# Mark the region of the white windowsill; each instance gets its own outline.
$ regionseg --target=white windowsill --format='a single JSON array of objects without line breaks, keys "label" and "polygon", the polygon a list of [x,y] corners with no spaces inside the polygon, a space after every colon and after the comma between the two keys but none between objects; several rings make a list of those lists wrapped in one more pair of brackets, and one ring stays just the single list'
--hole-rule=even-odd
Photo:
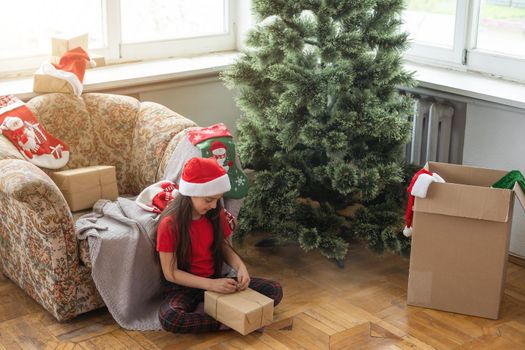
[{"label": "white windowsill", "polygon": [[486,76],[479,73],[471,72],[461,72],[449,69],[411,63],[405,63],[405,69],[409,71],[416,71],[415,78],[418,82],[419,87],[440,91],[486,102],[490,102],[510,107],[525,109],[525,84],[518,83]]},{"label": "white windowsill", "polygon": [[[235,62],[241,53],[233,51],[186,58],[180,58],[113,65],[87,70],[84,85],[84,92],[102,92],[123,90],[137,92],[154,89],[157,85],[192,79],[214,76]],[[448,69],[410,63],[405,63],[405,68],[409,71],[416,71],[415,77],[419,87],[457,95],[469,98],[516,108],[525,109],[525,85],[485,76],[480,74],[468,72],[460,72]],[[32,77],[18,79],[0,80],[0,95],[13,94],[25,100],[37,95],[32,92]]]},{"label": "white windowsill", "polygon": [[[84,81],[84,92],[99,92],[112,91],[137,87],[204,77],[216,75],[227,67],[231,65],[241,53],[230,51],[186,58],[180,58],[110,65],[87,70]],[[13,94],[24,100],[29,99],[39,94],[33,92],[33,77],[0,80],[0,95]]]}]

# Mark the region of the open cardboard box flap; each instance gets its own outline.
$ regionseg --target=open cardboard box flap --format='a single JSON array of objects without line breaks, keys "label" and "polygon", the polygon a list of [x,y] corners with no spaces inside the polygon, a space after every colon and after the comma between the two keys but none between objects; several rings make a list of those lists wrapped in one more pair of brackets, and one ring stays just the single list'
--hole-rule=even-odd
[{"label": "open cardboard box flap", "polygon": [[507,222],[509,218],[509,210],[512,198],[512,191],[504,189],[495,189],[488,187],[471,186],[451,183],[433,183],[429,188],[426,198],[416,198],[413,211],[453,216],[501,222]]},{"label": "open cardboard box flap", "polygon": [[518,198],[521,205],[525,210],[525,194],[517,183],[512,190],[493,188],[489,187],[508,172],[497,170],[462,166],[449,164],[429,162],[425,167],[429,170],[438,173],[447,183],[434,183],[429,187],[426,198],[416,198],[413,211],[469,218],[500,222],[507,222],[512,213],[511,209],[513,202],[513,192]]},{"label": "open cardboard box flap", "polygon": [[425,166],[425,169],[438,174],[448,183],[462,184],[467,185],[474,186],[489,187],[508,173],[507,171],[465,166],[453,164],[432,162],[428,162]]}]

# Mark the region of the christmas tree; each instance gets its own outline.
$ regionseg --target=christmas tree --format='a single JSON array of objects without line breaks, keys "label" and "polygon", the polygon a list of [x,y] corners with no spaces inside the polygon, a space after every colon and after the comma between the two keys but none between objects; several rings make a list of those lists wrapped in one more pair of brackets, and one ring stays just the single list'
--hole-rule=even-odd
[{"label": "christmas tree", "polygon": [[398,234],[403,229],[404,171],[402,150],[409,137],[410,127],[407,117],[412,112],[412,101],[398,93],[397,86],[412,86],[412,76],[402,69],[401,54],[407,43],[407,34],[400,30],[403,0],[253,0],[253,9],[258,18],[258,26],[248,34],[246,53],[222,75],[228,87],[238,91],[237,102],[243,113],[238,123],[238,150],[244,166],[255,170],[255,176],[239,218],[240,233],[263,231],[272,233],[281,241],[297,241],[304,250],[318,249],[327,257],[340,260],[345,256],[349,239],[365,239],[377,251],[388,249],[407,252],[406,237]]}]

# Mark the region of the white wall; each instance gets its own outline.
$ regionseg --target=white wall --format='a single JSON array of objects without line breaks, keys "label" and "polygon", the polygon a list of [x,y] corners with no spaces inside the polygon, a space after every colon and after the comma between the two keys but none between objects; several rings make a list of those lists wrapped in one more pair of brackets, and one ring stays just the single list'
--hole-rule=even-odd
[{"label": "white wall", "polygon": [[[468,103],[463,157],[463,164],[506,170],[519,170],[525,174],[525,111],[500,107],[495,105]],[[513,220],[510,248],[511,253],[525,257],[525,213],[516,199]]]},{"label": "white wall", "polygon": [[228,90],[218,78],[211,78],[202,80],[183,83],[179,83],[176,87],[162,89],[140,93],[138,98],[142,101],[151,101],[159,103],[166,106],[176,112],[194,121],[200,126],[208,126],[219,122],[223,122],[229,127],[233,134],[236,133],[235,123],[241,113],[235,104],[232,92]]}]

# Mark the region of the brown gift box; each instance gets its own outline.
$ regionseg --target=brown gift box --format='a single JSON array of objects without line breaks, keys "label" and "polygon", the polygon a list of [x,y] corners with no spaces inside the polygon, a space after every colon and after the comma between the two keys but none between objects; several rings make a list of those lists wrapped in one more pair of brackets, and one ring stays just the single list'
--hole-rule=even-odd
[{"label": "brown gift box", "polygon": [[208,291],[205,292],[205,312],[215,319],[243,335],[248,334],[255,330],[272,323],[273,319],[273,300],[251,289],[247,289],[231,294],[224,294]]},{"label": "brown gift box", "polygon": [[518,197],[523,208],[525,204],[525,196],[517,183],[513,190],[489,187],[508,173],[506,171],[478,168],[449,164],[429,162],[425,168],[440,175],[447,183],[434,183],[430,185],[426,198],[415,199],[407,303],[413,305],[493,319],[499,318],[500,305],[504,289],[513,210],[514,196]]},{"label": "brown gift box", "polygon": [[75,36],[56,36],[51,38],[51,46],[52,56],[56,56],[60,57],[66,52],[77,47],[81,47],[84,51],[88,52],[88,44],[89,38],[87,33],[85,33]]},{"label": "brown gift box", "polygon": [[70,83],[65,80],[45,74],[38,71],[34,73],[33,80],[33,91],[39,93],[60,92],[74,94],[73,89]]},{"label": "brown gift box", "polygon": [[92,166],[88,167],[68,170],[51,173],[51,177],[62,193],[72,211],[76,211],[85,209],[92,208],[96,201],[100,199],[116,200],[119,194],[117,187],[115,166]]}]

